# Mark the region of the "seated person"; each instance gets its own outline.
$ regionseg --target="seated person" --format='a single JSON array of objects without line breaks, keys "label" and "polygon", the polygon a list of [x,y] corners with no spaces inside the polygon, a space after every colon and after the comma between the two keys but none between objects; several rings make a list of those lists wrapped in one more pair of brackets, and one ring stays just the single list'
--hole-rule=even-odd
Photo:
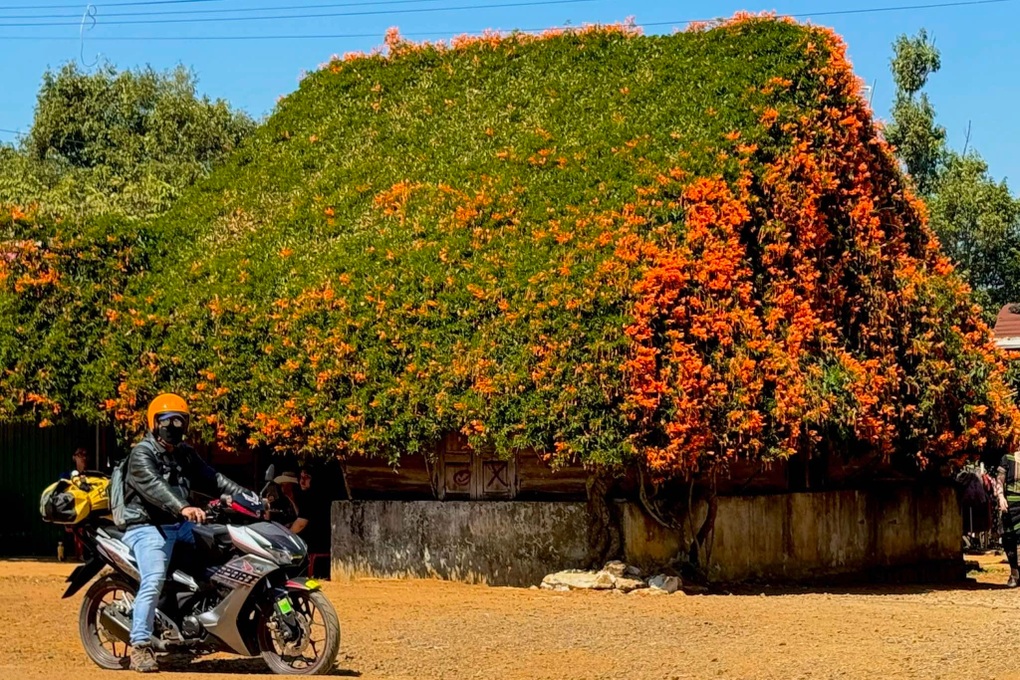
[{"label": "seated person", "polygon": [[294,524],[298,517],[298,507],[295,500],[295,489],[298,483],[297,475],[293,472],[287,471],[273,479],[274,486],[267,490],[266,498],[268,502],[267,519],[283,525],[294,531]]},{"label": "seated person", "polygon": [[62,478],[70,480],[76,471],[80,475],[85,475],[87,468],[88,451],[84,448],[80,447],[74,451],[72,458],[74,464],[74,468],[66,472]]}]

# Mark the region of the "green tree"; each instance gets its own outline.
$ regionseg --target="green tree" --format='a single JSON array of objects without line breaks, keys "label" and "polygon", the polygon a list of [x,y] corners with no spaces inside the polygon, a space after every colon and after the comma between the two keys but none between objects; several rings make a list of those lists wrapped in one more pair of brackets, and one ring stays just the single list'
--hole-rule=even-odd
[{"label": "green tree", "polygon": [[976,152],[963,155],[950,152],[942,169],[934,191],[928,198],[931,223],[943,246],[966,276],[989,315],[993,316],[1003,304],[1020,300],[1020,204],[1012,195],[1005,181],[996,182],[989,174],[986,162]]},{"label": "green tree", "polygon": [[35,204],[69,218],[101,213],[146,216],[166,210],[182,189],[209,172],[213,166],[233,151],[256,127],[247,115],[233,110],[222,100],[212,101],[197,94],[195,77],[182,67],[163,73],[149,69],[118,71],[108,64],[90,74],[69,63],[56,72],[46,72],[40,89],[32,128],[19,148],[4,150],[4,166],[0,171],[0,203]]},{"label": "green tree", "polygon": [[922,30],[914,37],[900,36],[894,44],[894,55],[891,63],[893,76],[897,89],[892,112],[893,121],[887,128],[886,137],[895,148],[922,195],[927,195],[933,189],[946,153],[945,139],[946,135],[945,129],[935,123],[935,112],[926,94],[921,91],[930,76],[941,68],[940,53],[929,40],[926,31]]},{"label": "green tree", "polygon": [[934,108],[922,89],[941,66],[940,53],[922,29],[915,37],[900,36],[894,44],[891,68],[897,90],[892,110],[892,122],[887,128],[886,136],[929,206],[930,222],[946,252],[960,269],[989,315],[993,317],[1001,305],[1020,299],[1020,206],[1005,181],[997,182],[989,175],[987,163],[973,150],[960,153],[947,147],[945,129],[937,124]]}]

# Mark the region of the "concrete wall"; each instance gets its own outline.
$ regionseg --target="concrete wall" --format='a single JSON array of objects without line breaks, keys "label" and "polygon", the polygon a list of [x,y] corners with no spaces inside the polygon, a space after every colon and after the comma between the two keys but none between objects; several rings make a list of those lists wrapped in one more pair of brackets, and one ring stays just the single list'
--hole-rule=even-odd
[{"label": "concrete wall", "polygon": [[588,547],[586,504],[549,502],[435,501],[338,501],[333,504],[332,579],[362,575],[393,577],[436,577],[471,582],[523,586],[537,584],[550,571],[570,568],[584,563]]},{"label": "concrete wall", "polygon": [[[882,578],[887,572],[900,571],[908,578],[937,576],[943,567],[962,567],[961,537],[964,529],[956,496],[951,487],[891,486],[862,491],[841,491],[787,494],[769,496],[720,498],[711,555],[711,579],[723,583],[755,580],[793,582],[850,575]],[[622,512],[626,560],[637,565],[654,565],[681,547],[681,538],[647,518],[636,506],[628,505]],[[704,508],[698,509],[698,521],[704,516]]]},{"label": "concrete wall", "polygon": [[[842,491],[720,498],[712,548],[711,580],[718,582],[764,581],[792,582],[852,575],[881,577],[898,569],[909,579],[921,579],[922,569],[937,568],[923,577],[940,579],[963,566],[961,548],[962,522],[955,492],[949,487],[895,486],[863,491]],[[585,503],[464,501],[460,502],[342,501],[333,505],[333,577],[370,576],[401,577],[437,577],[498,585],[534,585],[546,574],[561,569],[584,567],[589,542]],[[652,522],[636,504],[623,503],[619,509],[626,562],[652,570],[672,562],[687,539]],[[695,512],[699,521],[705,511],[704,506]]]}]

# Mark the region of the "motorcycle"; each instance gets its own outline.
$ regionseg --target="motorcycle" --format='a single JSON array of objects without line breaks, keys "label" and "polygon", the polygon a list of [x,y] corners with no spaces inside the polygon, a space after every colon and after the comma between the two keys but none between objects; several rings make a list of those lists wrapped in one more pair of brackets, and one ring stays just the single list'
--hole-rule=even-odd
[{"label": "motorcycle", "polygon": [[[302,539],[278,522],[268,521],[266,496],[275,472],[270,465],[262,493],[224,495],[209,502],[206,523],[193,525],[194,545],[177,542],[168,567],[166,580],[157,607],[151,644],[158,653],[177,653],[197,657],[222,651],[248,657],[261,656],[272,672],[285,675],[317,675],[331,672],[340,647],[340,626],[336,611],[315,580],[299,576],[307,560],[307,547]],[[107,519],[91,517],[73,527],[85,548],[86,560],[69,576],[64,598],[71,597],[108,566],[113,571],[96,580],[86,592],[79,612],[79,633],[87,655],[101,668],[115,670],[129,667],[131,616],[140,578],[138,568],[129,548],[122,541],[123,534]]]}]

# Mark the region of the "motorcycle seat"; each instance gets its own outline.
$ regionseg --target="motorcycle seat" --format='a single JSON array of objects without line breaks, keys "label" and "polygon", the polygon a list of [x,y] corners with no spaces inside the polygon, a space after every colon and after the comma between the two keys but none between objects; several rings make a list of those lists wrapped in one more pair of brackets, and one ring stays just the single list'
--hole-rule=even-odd
[{"label": "motorcycle seat", "polygon": [[104,526],[102,529],[103,532],[113,539],[122,542],[125,532],[116,528],[117,527],[110,525],[112,526]]}]

